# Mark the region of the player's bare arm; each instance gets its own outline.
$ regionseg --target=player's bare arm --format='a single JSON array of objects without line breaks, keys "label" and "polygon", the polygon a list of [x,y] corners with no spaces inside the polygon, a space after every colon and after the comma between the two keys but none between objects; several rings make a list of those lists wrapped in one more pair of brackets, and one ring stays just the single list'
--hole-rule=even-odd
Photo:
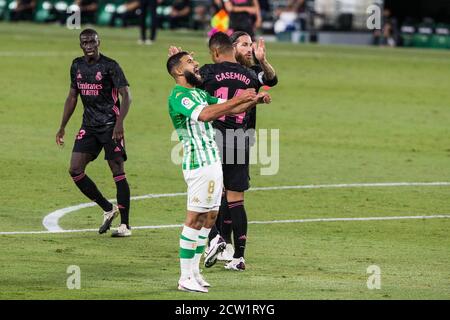
[{"label": "player's bare arm", "polygon": [[231,114],[231,111],[241,104],[246,104],[247,109],[249,107],[248,103],[255,104],[257,97],[256,93],[254,89],[248,89],[244,91],[243,90],[242,94],[221,104],[210,105],[204,108],[200,114],[198,119],[201,121],[206,122],[214,120],[221,117],[221,116]]},{"label": "player's bare arm", "polygon": [[264,76],[267,81],[270,81],[274,79],[276,75],[275,69],[272,66],[268,61],[266,55],[266,53],[265,42],[263,38],[259,38],[257,42],[253,44],[254,48],[254,52],[256,57],[257,58],[264,73]]},{"label": "player's bare arm", "polygon": [[77,89],[71,88],[70,89],[64,105],[64,109],[60,127],[56,135],[56,143],[59,145],[63,145],[64,143],[65,128],[73,113],[76,107],[78,95]]},{"label": "player's bare arm", "polygon": [[117,141],[120,141],[124,136],[124,120],[129,110],[131,103],[132,100],[130,91],[128,86],[120,88],[119,89],[119,93],[122,99],[121,98],[122,103],[120,113],[118,117],[117,118],[115,126],[113,132],[113,137],[111,137]]}]

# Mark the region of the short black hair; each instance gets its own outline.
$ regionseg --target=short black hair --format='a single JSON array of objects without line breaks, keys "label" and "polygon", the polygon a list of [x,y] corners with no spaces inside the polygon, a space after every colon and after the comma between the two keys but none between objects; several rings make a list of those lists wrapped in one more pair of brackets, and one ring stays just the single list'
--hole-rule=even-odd
[{"label": "short black hair", "polygon": [[247,36],[251,37],[250,36],[247,32],[241,31],[237,31],[233,33],[230,37],[230,39],[233,44],[237,42],[238,39],[242,36]]},{"label": "short black hair", "polygon": [[217,32],[210,38],[209,43],[208,45],[210,50],[215,49],[222,53],[227,52],[233,50],[233,44],[228,35],[222,32]]},{"label": "short black hair", "polygon": [[183,52],[179,52],[173,55],[167,60],[167,65],[166,63],[168,73],[172,75],[172,71],[174,67],[175,67],[179,64],[182,57],[186,55],[189,55],[189,53],[185,51],[181,51]]},{"label": "short black hair", "polygon": [[84,29],[80,34],[79,36],[81,39],[81,36],[96,35],[98,36],[98,34],[96,30],[90,28],[86,28],[88,29]]}]

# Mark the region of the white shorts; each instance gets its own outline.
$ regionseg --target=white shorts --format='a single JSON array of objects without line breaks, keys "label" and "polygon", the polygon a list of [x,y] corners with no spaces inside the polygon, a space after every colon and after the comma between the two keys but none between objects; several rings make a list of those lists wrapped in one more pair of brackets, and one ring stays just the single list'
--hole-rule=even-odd
[{"label": "white shorts", "polygon": [[191,170],[183,170],[184,179],[188,187],[187,194],[187,210],[200,213],[212,211],[218,211],[220,206],[223,186],[223,179],[222,166],[220,161],[219,161],[211,165]]}]

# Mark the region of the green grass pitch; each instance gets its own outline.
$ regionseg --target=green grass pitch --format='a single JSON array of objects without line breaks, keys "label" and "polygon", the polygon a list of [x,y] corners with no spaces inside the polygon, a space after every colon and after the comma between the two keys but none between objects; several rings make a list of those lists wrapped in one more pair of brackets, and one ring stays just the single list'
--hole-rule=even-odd
[{"label": "green grass pitch", "polygon": [[[179,274],[178,251],[179,228],[134,231],[131,238],[117,239],[94,232],[0,235],[0,299],[450,299],[450,219],[410,220],[317,222],[250,225],[246,257],[248,270],[240,274],[225,270],[222,263],[202,272],[213,286],[208,294],[189,294],[175,290]],[[268,43],[268,56],[279,76],[279,86],[270,90],[274,102],[258,110],[258,128],[280,129],[280,165],[278,175],[260,175],[260,164],[251,168],[252,187],[365,183],[450,181],[449,52],[358,47],[300,45]],[[81,101],[66,130],[66,146],[61,149],[54,142],[69,84],[69,67],[73,58],[82,54],[78,44],[78,31],[53,26],[0,24],[0,134],[0,231],[45,231],[41,220],[53,210],[88,202],[73,184],[67,171],[73,140],[81,122],[82,108]],[[173,84],[165,69],[168,45],[175,44],[193,52],[201,64],[210,62],[205,39],[197,34],[161,32],[156,45],[143,47],[136,44],[138,31],[99,28],[102,52],[120,62],[131,85],[133,103],[125,125],[129,160],[125,166],[133,197],[147,194],[186,192],[181,169],[170,161],[172,127],[167,110],[167,97]],[[354,218],[448,214],[450,186],[435,186],[299,189],[248,192],[246,205],[250,221],[331,218]],[[185,197],[134,200],[131,205],[131,226],[181,224],[185,214]],[[102,220],[99,208],[87,208],[67,214],[59,222],[64,229],[97,228]],[[108,198],[115,197],[115,186],[106,164],[100,156],[86,171]],[[81,270],[81,290],[69,290],[66,285],[68,265],[78,265]],[[372,264],[381,268],[381,289],[369,290],[367,269]]]}]

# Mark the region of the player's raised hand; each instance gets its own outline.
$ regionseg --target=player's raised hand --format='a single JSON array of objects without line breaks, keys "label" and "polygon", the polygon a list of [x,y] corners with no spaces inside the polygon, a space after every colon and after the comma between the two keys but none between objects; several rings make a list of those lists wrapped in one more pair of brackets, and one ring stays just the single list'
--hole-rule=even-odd
[{"label": "player's raised hand", "polygon": [[64,138],[65,132],[64,128],[60,128],[57,133],[56,136],[56,144],[60,146],[63,146],[64,144]]},{"label": "player's raised hand", "polygon": [[266,59],[265,42],[263,38],[261,36],[256,43],[253,43],[253,48],[255,55],[258,61],[263,61]]},{"label": "player's raised hand", "polygon": [[170,57],[182,51],[181,47],[170,46],[168,52],[168,57]]},{"label": "player's raised hand", "polygon": [[124,136],[124,131],[123,124],[120,122],[116,122],[116,124],[113,131],[112,139],[118,142],[122,140]]}]

